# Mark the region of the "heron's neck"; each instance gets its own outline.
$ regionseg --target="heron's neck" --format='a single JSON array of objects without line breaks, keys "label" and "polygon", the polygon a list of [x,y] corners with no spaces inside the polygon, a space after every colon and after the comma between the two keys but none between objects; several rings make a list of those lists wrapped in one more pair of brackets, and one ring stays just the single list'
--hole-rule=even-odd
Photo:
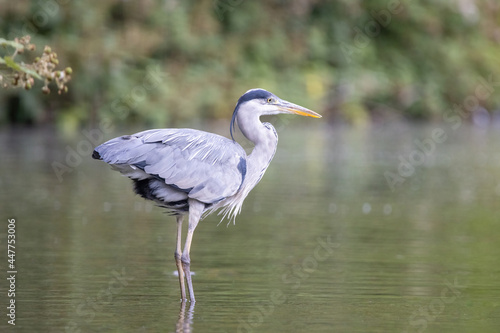
[{"label": "heron's neck", "polygon": [[278,139],[276,131],[272,125],[268,123],[262,123],[259,118],[259,116],[254,114],[246,117],[246,119],[238,119],[238,124],[243,135],[253,143],[254,145],[253,151],[248,155],[247,162],[247,174],[248,180],[252,187],[258,183],[269,165],[276,151]]},{"label": "heron's neck", "polygon": [[260,180],[264,174],[272,159],[276,150],[278,138],[276,131],[270,124],[263,124],[260,120],[258,115],[243,115],[239,114],[237,117],[239,127],[244,136],[254,144],[254,150],[247,156],[246,163],[246,175],[239,191],[234,195],[220,202],[210,209],[216,209],[225,207],[222,212],[225,216],[229,216],[234,222],[235,216],[240,212],[244,200],[248,194]]}]

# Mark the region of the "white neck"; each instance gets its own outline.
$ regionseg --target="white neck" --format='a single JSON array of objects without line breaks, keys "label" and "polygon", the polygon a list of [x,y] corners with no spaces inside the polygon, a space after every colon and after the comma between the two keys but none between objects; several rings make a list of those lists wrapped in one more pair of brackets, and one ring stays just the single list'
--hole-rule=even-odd
[{"label": "white neck", "polygon": [[223,219],[227,216],[229,220],[234,222],[236,215],[240,212],[244,200],[250,191],[255,187],[262,177],[267,169],[276,151],[278,139],[277,133],[272,125],[268,123],[263,124],[260,120],[258,113],[253,113],[243,114],[239,113],[237,116],[238,125],[244,136],[254,144],[254,148],[251,153],[247,156],[246,173],[245,178],[239,190],[235,195],[224,200],[215,205],[212,209],[216,209],[224,207],[218,214],[223,214]]},{"label": "white neck", "polygon": [[[249,191],[256,185],[263,175],[270,163],[276,151],[278,140],[277,134],[273,126],[268,123],[262,123],[258,113],[252,113],[239,113],[237,116],[238,125],[244,136],[254,144],[254,150],[248,155],[247,162],[247,175],[250,187]],[[247,185],[247,179],[245,179],[244,185]]]}]

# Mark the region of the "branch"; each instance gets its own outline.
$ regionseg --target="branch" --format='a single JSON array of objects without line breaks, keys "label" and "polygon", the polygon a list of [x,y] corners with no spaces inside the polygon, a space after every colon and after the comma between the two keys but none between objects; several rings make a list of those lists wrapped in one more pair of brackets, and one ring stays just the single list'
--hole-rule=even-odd
[{"label": "branch", "polygon": [[[26,64],[23,62],[16,62],[15,58],[18,54],[22,54],[25,50],[33,52],[36,48],[34,44],[30,44],[30,35],[11,41],[0,38],[0,46],[7,48],[14,48],[14,52],[9,56],[0,56],[0,84],[3,88],[16,87],[22,87],[28,90],[32,88],[36,79],[45,82],[42,88],[42,92],[46,94],[50,94],[49,84],[54,81],[57,86],[59,94],[68,91],[67,83],[71,80],[72,69],[68,67],[63,71],[55,70],[59,63],[56,52],[52,52],[51,47],[45,46],[44,51],[41,57],[36,57],[33,63]],[[6,72],[2,75],[2,69]]]}]

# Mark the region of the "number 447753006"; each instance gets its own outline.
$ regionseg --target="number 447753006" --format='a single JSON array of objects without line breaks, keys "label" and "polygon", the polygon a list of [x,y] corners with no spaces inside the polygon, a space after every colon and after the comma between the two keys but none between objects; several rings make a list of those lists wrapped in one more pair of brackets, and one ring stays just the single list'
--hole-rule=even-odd
[{"label": "number 447753006", "polygon": [[16,233],[15,224],[15,219],[8,219],[8,254],[7,252],[8,257],[9,269],[14,271],[15,267],[15,237],[16,239],[15,231]]}]

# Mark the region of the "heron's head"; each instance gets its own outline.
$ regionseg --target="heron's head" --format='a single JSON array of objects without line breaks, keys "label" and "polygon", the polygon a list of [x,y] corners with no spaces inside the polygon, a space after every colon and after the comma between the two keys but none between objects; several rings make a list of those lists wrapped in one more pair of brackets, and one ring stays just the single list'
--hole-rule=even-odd
[{"label": "heron's head", "polygon": [[249,90],[240,97],[234,111],[230,127],[231,137],[233,137],[232,131],[233,132],[237,115],[241,112],[254,114],[258,116],[264,115],[287,114],[294,114],[317,118],[322,117],[319,114],[308,109],[279,98],[275,95],[263,89],[258,88]]}]

